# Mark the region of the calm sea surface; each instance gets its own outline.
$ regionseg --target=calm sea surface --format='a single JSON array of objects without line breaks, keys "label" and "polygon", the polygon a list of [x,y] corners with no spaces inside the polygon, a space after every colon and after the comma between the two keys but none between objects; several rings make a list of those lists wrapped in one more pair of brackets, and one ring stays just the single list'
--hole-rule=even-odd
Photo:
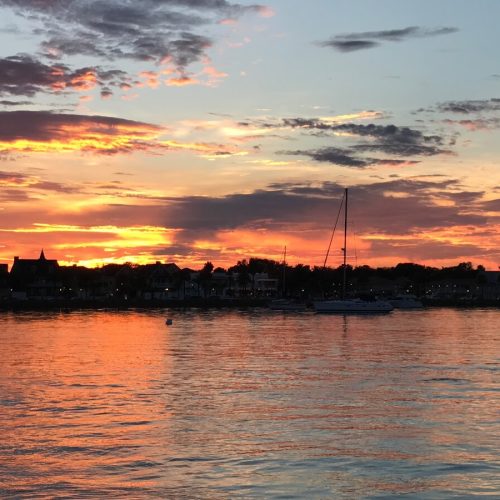
[{"label": "calm sea surface", "polygon": [[[324,316],[307,313],[280,313],[261,310],[241,311],[138,312],[0,313],[0,498],[168,498],[178,499],[283,498],[416,498],[420,499],[500,497],[500,310],[434,310],[397,312],[384,316]],[[171,326],[164,325],[167,314],[174,321]]]}]

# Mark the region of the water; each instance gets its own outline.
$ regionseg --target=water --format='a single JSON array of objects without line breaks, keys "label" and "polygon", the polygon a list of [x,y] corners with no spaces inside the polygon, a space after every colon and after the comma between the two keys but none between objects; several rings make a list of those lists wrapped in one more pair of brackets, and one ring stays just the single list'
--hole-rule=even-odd
[{"label": "water", "polygon": [[498,497],[500,492],[499,351],[500,310],[437,310],[398,312],[385,316],[330,316],[262,311],[209,311],[169,312],[174,324],[165,326],[166,312],[95,312],[2,314],[0,318],[0,498],[172,498],[176,499],[283,498],[416,498],[421,499]]}]

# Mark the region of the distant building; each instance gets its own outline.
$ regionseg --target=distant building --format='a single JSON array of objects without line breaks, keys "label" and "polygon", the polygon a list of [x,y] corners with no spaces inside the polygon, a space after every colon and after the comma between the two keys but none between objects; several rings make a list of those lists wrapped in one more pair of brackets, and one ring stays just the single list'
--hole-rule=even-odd
[{"label": "distant building", "polygon": [[9,283],[8,264],[0,264],[0,300],[4,300],[9,299],[11,295]]},{"label": "distant building", "polygon": [[483,271],[479,273],[480,283],[480,297],[487,300],[493,300],[500,301],[500,271]]},{"label": "distant building", "polygon": [[478,274],[483,277],[484,281],[490,284],[500,284],[500,271],[483,271]]},{"label": "distant building", "polygon": [[268,297],[273,297],[277,295],[278,287],[278,279],[274,278],[270,278],[267,273],[254,273],[252,282],[253,284],[253,289],[254,295]]},{"label": "distant building", "polygon": [[59,265],[57,260],[46,259],[43,249],[38,259],[22,259],[16,256],[10,273],[10,279],[12,291],[12,297],[19,299],[29,299],[33,298],[40,299],[51,299],[59,296],[61,284],[58,277]]},{"label": "distant building", "polygon": [[142,284],[142,298],[149,300],[155,299],[160,300],[175,298],[179,298],[181,285],[180,276],[181,269],[174,263],[167,263],[163,264],[158,261],[154,264],[148,264],[141,267],[144,274],[144,281]]}]

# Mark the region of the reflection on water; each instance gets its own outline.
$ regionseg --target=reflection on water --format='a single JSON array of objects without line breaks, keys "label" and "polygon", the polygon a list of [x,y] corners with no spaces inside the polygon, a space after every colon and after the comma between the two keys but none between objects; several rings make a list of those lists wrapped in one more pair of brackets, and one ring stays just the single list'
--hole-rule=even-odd
[{"label": "reflection on water", "polygon": [[500,311],[439,309],[428,311],[396,312],[387,316],[322,316],[262,311],[197,311],[170,313],[174,324],[166,327],[163,312],[91,312],[56,314],[3,314],[0,318],[0,497],[41,498],[89,496],[99,498],[398,498],[405,494],[413,498],[494,497],[500,489],[498,454],[500,438],[499,413],[499,329]]}]

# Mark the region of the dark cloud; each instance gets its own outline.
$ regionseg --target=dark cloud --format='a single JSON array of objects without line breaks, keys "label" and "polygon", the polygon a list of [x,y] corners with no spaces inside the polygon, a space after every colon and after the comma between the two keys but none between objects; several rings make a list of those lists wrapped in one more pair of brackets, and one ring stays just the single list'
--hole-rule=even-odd
[{"label": "dark cloud", "polygon": [[420,238],[406,238],[402,239],[392,238],[389,240],[378,241],[376,240],[371,240],[371,252],[378,255],[383,255],[386,257],[399,257],[404,254],[410,262],[418,262],[424,260],[448,260],[452,259],[469,260],[474,261],[481,257],[485,257],[489,255],[494,255],[498,252],[494,250],[482,248],[480,244],[459,244],[455,243],[450,240],[432,241],[424,241]]},{"label": "dark cloud", "polygon": [[379,42],[399,42],[413,38],[422,38],[449,34],[457,32],[458,28],[448,27],[444,27],[433,29],[427,29],[415,26],[399,29],[365,32],[343,34],[335,36],[328,40],[317,43],[323,47],[330,47],[341,52],[349,52],[373,48],[381,44]]},{"label": "dark cloud", "polygon": [[77,187],[72,185],[40,179],[39,177],[20,172],[0,171],[0,187],[2,187],[2,192],[7,196],[10,201],[15,200],[29,199],[33,199],[32,193],[35,191],[45,191],[63,193],[75,193],[81,191]]},{"label": "dark cloud", "polygon": [[[330,226],[335,208],[343,193],[343,186],[327,182],[319,185],[286,183],[271,185],[266,189],[247,194],[235,194],[222,197],[192,197],[165,199],[167,213],[166,226],[187,230],[208,232],[243,227],[264,228],[292,228],[294,224],[307,224],[311,227]],[[354,186],[351,190],[351,210],[359,229],[381,233],[403,234],[415,229],[436,228],[460,225],[486,225],[488,218],[480,213],[470,213],[471,204],[481,212],[483,192],[469,192],[461,190],[459,185],[452,180],[432,181],[399,179],[379,183]],[[439,204],[435,200],[453,201],[453,203]]]},{"label": "dark cloud", "polygon": [[110,97],[114,94],[113,93],[110,89],[106,88],[103,88],[100,93],[101,97],[101,98],[105,99]]},{"label": "dark cloud", "polygon": [[395,125],[383,125],[369,124],[365,125],[361,124],[346,123],[335,126],[332,130],[342,132],[346,132],[354,135],[374,138],[383,140],[385,142],[401,144],[413,144],[430,143],[438,145],[443,143],[442,137],[435,135],[425,135],[420,131],[406,127],[399,127]]},{"label": "dark cloud", "polygon": [[441,195],[443,199],[448,199],[454,202],[458,206],[460,206],[472,208],[480,204],[481,208],[484,208],[484,204],[480,202],[481,199],[485,192],[479,191],[455,191],[453,192],[443,192]]},{"label": "dark cloud", "polygon": [[37,182],[33,184],[33,188],[37,190],[49,191],[61,193],[70,194],[80,192],[80,190],[78,187],[58,182],[37,180]]},{"label": "dark cloud", "polygon": [[451,154],[449,150],[443,148],[444,138],[437,135],[425,135],[421,131],[406,127],[400,127],[393,125],[360,124],[350,123],[338,124],[315,119],[291,118],[282,120],[282,125],[287,127],[321,131],[324,136],[324,132],[343,133],[353,137],[368,138],[369,142],[356,144],[348,148],[341,149],[336,147],[329,147],[313,150],[290,151],[286,154],[306,155],[317,161],[322,161],[344,166],[360,168],[383,163],[396,165],[402,163],[402,160],[359,157],[359,152],[380,152],[390,156],[406,157],[423,156],[432,156],[442,154]]},{"label": "dark cloud", "polygon": [[272,227],[277,223],[296,222],[308,222],[308,214],[319,211],[324,202],[321,198],[305,196],[299,197],[286,191],[270,190],[259,190],[249,194],[234,194],[219,198],[211,197],[188,197],[168,200],[166,225],[189,231],[209,233],[215,230],[228,230],[243,227]]},{"label": "dark cloud", "polygon": [[[336,183],[328,182],[320,184],[275,183],[264,189],[245,194],[237,193],[221,197],[190,196],[165,199],[160,205],[128,207],[124,206],[101,207],[102,213],[91,213],[92,220],[137,222],[149,218],[156,221],[161,214],[164,227],[176,229],[172,247],[158,252],[174,256],[199,254],[200,250],[196,248],[196,242],[204,240],[217,242],[218,236],[236,231],[276,231],[314,238],[328,237],[343,193],[343,187]],[[447,179],[435,181],[399,179],[380,183],[354,186],[350,189],[350,218],[355,222],[357,235],[373,234],[384,235],[383,241],[370,241],[374,249],[372,254],[402,256],[417,261],[423,258],[418,252],[417,241],[429,247],[429,259],[436,259],[448,255],[453,258],[471,254],[478,255],[486,254],[489,250],[473,245],[458,245],[450,241],[427,243],[419,237],[410,235],[428,231],[445,231],[450,227],[462,227],[465,235],[471,236],[470,226],[476,231],[490,227],[491,219],[484,211],[481,193],[462,190],[457,182]],[[231,239],[228,235],[224,240],[224,251],[230,251]],[[215,259],[220,256],[219,249],[211,256]],[[431,247],[437,252],[432,256]],[[470,206],[477,207],[473,213]],[[382,250],[387,245],[387,252]]]},{"label": "dark cloud", "polygon": [[16,172],[0,171],[0,185],[24,185],[26,181],[26,175]]},{"label": "dark cloud", "polygon": [[33,200],[32,196],[25,192],[17,189],[2,189],[0,192],[0,201],[5,202],[23,202]]},{"label": "dark cloud", "polygon": [[378,164],[381,160],[370,158],[363,158],[355,155],[352,150],[333,147],[326,147],[321,149],[311,150],[307,150],[285,151],[281,153],[292,155],[308,156],[314,160],[320,162],[324,162],[342,166],[358,168],[365,168],[372,165]]},{"label": "dark cloud", "polygon": [[[333,182],[317,183],[290,183],[274,183],[266,188],[248,193],[235,193],[220,197],[200,196],[170,197],[132,205],[118,204],[93,206],[82,212],[72,212],[64,215],[64,224],[83,226],[113,225],[120,226],[162,226],[174,230],[172,246],[158,254],[189,255],[201,252],[200,261],[209,254],[195,247],[195,242],[202,240],[217,242],[219,235],[233,231],[277,231],[316,239],[329,236],[343,193],[343,186]],[[453,236],[457,236],[460,227],[468,242],[488,231],[492,231],[494,219],[489,212],[499,209],[498,200],[483,201],[483,193],[464,190],[457,181],[442,178],[434,180],[412,179],[398,179],[370,184],[361,184],[350,188],[350,217],[360,238],[375,234],[382,239],[370,240],[374,254],[404,256],[411,260],[421,260],[429,245],[429,259],[436,259],[448,255],[452,258],[464,255],[486,255],[489,249],[469,244],[464,245],[432,239],[432,234],[454,228]],[[36,213],[16,212],[9,208],[3,227],[19,227],[20,221],[39,220]],[[47,224],[61,224],[61,214],[45,213],[43,222]],[[429,241],[416,236],[428,231],[430,235]],[[239,244],[228,236],[226,249],[232,244]],[[422,252],[418,253],[417,240],[422,246]],[[218,250],[214,250],[213,257],[218,258]],[[19,195],[12,191],[14,197]]]},{"label": "dark cloud", "polygon": [[125,72],[118,70],[105,70],[99,67],[87,67],[71,70],[68,66],[61,64],[47,65],[29,55],[22,54],[0,59],[0,95],[26,96],[31,97],[40,92],[51,93],[59,92],[67,89],[80,90],[89,90],[95,86],[106,86],[110,93],[109,86],[119,87],[124,84],[130,84],[130,80]]},{"label": "dark cloud", "polygon": [[[192,262],[202,262],[211,261],[215,262],[221,258],[221,250],[203,249],[197,248],[189,244],[176,244],[168,247],[156,250],[151,254],[163,257],[166,260],[175,262],[181,260],[186,261],[187,258]],[[199,267],[194,266],[196,270]]]},{"label": "dark cloud", "polygon": [[18,101],[4,100],[0,100],[0,105],[7,107],[11,107],[28,105],[34,104],[30,101]]},{"label": "dark cloud", "polygon": [[51,0],[47,1],[29,0],[0,0],[0,5],[10,7],[25,16],[36,19],[42,23],[42,28],[37,32],[45,37],[42,47],[46,55],[53,57],[82,54],[114,59],[123,58],[159,62],[169,59],[181,71],[191,63],[201,60],[212,43],[210,39],[196,31],[202,27],[228,17],[234,18],[249,12],[265,13],[265,7],[258,5],[243,5],[230,3],[224,0],[191,1],[187,0],[141,0],[141,2],[125,2],[121,0],[90,0],[83,2],[79,0]]},{"label": "dark cloud", "polygon": [[418,143],[413,143],[384,141],[378,143],[360,144],[353,146],[353,149],[362,152],[370,151],[371,152],[375,151],[384,153],[390,155],[407,157],[422,156],[433,156],[443,154],[451,154],[450,150],[443,149],[434,145],[429,145]]},{"label": "dark cloud", "polygon": [[446,119],[442,122],[449,125],[457,125],[465,128],[470,131],[485,130],[491,130],[500,128],[500,118],[479,118],[475,119],[470,119],[456,120]]},{"label": "dark cloud", "polygon": [[409,38],[415,38],[426,37],[449,34],[457,32],[458,28],[449,27],[445,27],[430,29],[414,26],[401,29],[385,30],[338,35],[346,40],[356,40],[360,38],[364,38],[372,40],[393,41],[402,41]]},{"label": "dark cloud", "polygon": [[[488,218],[478,210],[473,213],[470,208],[473,201],[479,207],[480,201],[484,193],[480,192],[470,192],[460,189],[460,185],[455,181],[449,180],[435,181],[412,179],[400,179],[369,185],[363,185],[355,187],[351,196],[353,216],[364,226],[365,230],[393,234],[402,234],[416,230],[435,229],[469,225],[476,226],[486,226]],[[440,203],[441,200],[448,200],[454,203]],[[469,201],[466,205],[462,202],[465,198]],[[359,203],[354,202],[359,198]]]},{"label": "dark cloud", "polygon": [[120,127],[127,128],[130,132],[135,131],[136,135],[146,135],[154,131],[160,131],[161,128],[151,124],[111,117],[95,115],[59,114],[46,111],[1,111],[0,116],[0,141],[5,142],[20,140],[42,141],[63,140],[74,137],[79,137],[79,133],[85,133],[108,136],[120,135]]},{"label": "dark cloud", "polygon": [[150,151],[171,149],[166,145],[161,144],[156,138],[163,129],[154,125],[140,122],[105,116],[52,113],[47,111],[0,111],[0,153],[33,152],[45,152],[76,151],[106,154],[126,153],[136,151]]},{"label": "dark cloud", "polygon": [[341,52],[353,52],[355,51],[373,48],[381,44],[374,41],[366,40],[341,40],[333,39],[328,41],[320,43],[321,46],[326,47],[330,47],[335,49]]},{"label": "dark cloud", "polygon": [[[274,123],[262,123],[263,126],[270,127],[283,126],[292,128],[307,129],[312,129],[332,131],[339,125],[334,123],[329,122],[325,122],[319,119],[313,118],[303,118],[299,117],[297,118],[286,118],[282,119],[282,122],[278,124]],[[245,121],[239,124],[245,126]],[[246,125],[250,125],[248,122]]]},{"label": "dark cloud", "polygon": [[477,100],[451,101],[439,104],[437,107],[438,111],[451,113],[464,114],[469,114],[496,111],[500,111],[500,98],[490,98],[492,99]]},{"label": "dark cloud", "polygon": [[[420,161],[414,160],[402,160],[383,158],[385,159],[379,160],[379,164],[382,164],[388,166],[406,166],[415,165],[419,163],[420,163]],[[384,178],[379,176],[374,176],[374,178],[382,178],[380,179]]]},{"label": "dark cloud", "polygon": [[283,120],[284,125],[294,128],[317,129],[323,131],[330,131],[340,133],[345,133],[360,137],[365,137],[380,141],[367,144],[361,144],[353,146],[352,149],[363,151],[379,151],[389,155],[404,156],[429,156],[441,154],[450,153],[450,151],[440,148],[444,142],[443,137],[436,135],[424,135],[421,131],[405,127],[399,127],[395,125],[357,124],[352,123],[338,124],[326,123],[317,119],[309,119],[296,118]]},{"label": "dark cloud", "polygon": [[500,212],[500,198],[496,198],[498,199],[489,200],[482,203],[482,206],[485,210],[492,211]]}]

